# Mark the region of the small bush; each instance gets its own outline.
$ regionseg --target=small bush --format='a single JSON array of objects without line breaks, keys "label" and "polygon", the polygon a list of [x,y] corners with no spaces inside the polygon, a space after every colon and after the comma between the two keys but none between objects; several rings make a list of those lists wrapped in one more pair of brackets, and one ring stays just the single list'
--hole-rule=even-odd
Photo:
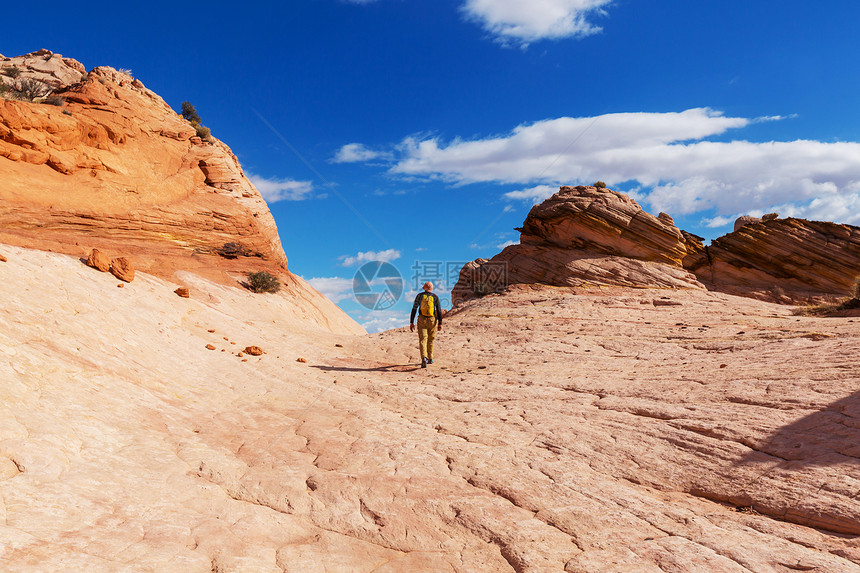
[{"label": "small bush", "polygon": [[208,142],[212,142],[213,140],[210,129],[196,122],[192,122],[192,125],[195,129],[198,137]]},{"label": "small bush", "polygon": [[598,181],[594,183],[593,186],[597,188],[606,188],[606,183],[602,181]]},{"label": "small bush", "polygon": [[190,102],[186,101],[182,103],[182,109],[181,114],[183,118],[190,122],[195,129],[198,137],[207,142],[212,143],[214,142],[210,129],[202,125],[202,121],[194,106]]},{"label": "small bush", "polygon": [[0,82],[0,96],[1,96],[11,91],[10,87],[4,83]]},{"label": "small bush", "polygon": [[228,242],[223,245],[217,252],[220,256],[231,259],[235,259],[239,256],[246,256],[246,250],[240,243],[236,242]]},{"label": "small bush", "polygon": [[855,279],[852,289],[851,294],[852,298],[856,299],[860,299],[860,274]]},{"label": "small bush", "polygon": [[202,121],[195,108],[190,102],[186,101],[181,103],[181,114],[188,122],[200,124],[203,122]]},{"label": "small bush", "polygon": [[276,277],[265,271],[256,272],[248,273],[248,288],[256,293],[276,293],[280,290],[281,286],[280,282]]},{"label": "small bush", "polygon": [[60,107],[64,106],[66,102],[65,98],[54,94],[50,94],[44,101],[44,103]]},{"label": "small bush", "polygon": [[38,80],[31,78],[26,78],[20,81],[18,91],[23,97],[29,101],[33,101],[39,98],[45,97],[51,93],[51,89],[50,86]]},{"label": "small bush", "polygon": [[20,68],[14,67],[9,67],[1,69],[0,73],[11,78],[16,78],[20,76],[21,72]]}]

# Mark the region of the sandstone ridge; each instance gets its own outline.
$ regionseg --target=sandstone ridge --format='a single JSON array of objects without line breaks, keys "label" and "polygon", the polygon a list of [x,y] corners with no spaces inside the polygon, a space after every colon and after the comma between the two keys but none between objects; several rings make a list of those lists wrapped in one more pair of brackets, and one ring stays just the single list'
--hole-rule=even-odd
[{"label": "sandstone ridge", "polygon": [[[308,313],[321,318],[323,326],[363,332],[349,317],[290,271],[274,220],[263,197],[245,175],[230,147],[215,138],[201,139],[193,126],[128,71],[99,66],[87,72],[81,63],[43,49],[23,56],[0,59],[0,87],[5,87],[0,103],[0,242],[86,257],[94,247],[112,257],[127,257],[137,270],[176,281],[178,272],[190,272],[225,284],[236,285],[248,272],[265,271],[280,276],[287,292],[313,306]],[[39,97],[25,98],[20,91],[30,84],[45,88]]]},{"label": "sandstone ridge", "polygon": [[491,259],[478,259],[464,266],[452,294],[455,304],[516,284],[543,284],[559,286],[624,286],[645,288],[708,289],[786,303],[832,300],[849,294],[860,268],[860,227],[790,218],[780,220],[775,213],[760,218],[742,217],[737,221],[734,231],[705,246],[702,238],[679,229],[669,214],[661,213],[656,217],[646,212],[628,196],[605,188],[579,186],[564,188],[530,211],[520,231],[520,243],[509,246]]}]

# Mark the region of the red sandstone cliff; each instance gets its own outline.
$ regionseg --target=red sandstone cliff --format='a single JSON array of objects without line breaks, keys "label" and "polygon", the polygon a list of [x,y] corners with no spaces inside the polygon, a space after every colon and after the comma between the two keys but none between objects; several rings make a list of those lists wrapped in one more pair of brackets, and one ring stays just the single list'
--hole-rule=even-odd
[{"label": "red sandstone cliff", "polygon": [[[98,67],[87,73],[81,63],[44,50],[15,58],[0,58],[0,81],[5,97],[0,100],[0,242],[81,256],[94,247],[112,255],[122,254],[132,258],[137,269],[171,279],[177,271],[188,271],[225,284],[235,284],[247,272],[264,270],[280,276],[288,293],[317,307],[313,314],[326,315],[346,331],[362,331],[345,314],[289,271],[274,220],[262,196],[248,180],[230,147],[214,138],[207,142],[198,137],[195,128],[136,78],[108,67]],[[34,98],[20,95],[32,86],[45,88]]]}]

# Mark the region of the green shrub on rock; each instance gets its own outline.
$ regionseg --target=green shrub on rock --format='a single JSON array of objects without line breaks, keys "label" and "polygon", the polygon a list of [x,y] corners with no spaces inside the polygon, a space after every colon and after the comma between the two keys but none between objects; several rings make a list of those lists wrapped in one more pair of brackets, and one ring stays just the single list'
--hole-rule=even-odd
[{"label": "green shrub on rock", "polygon": [[281,287],[280,281],[276,277],[265,271],[261,271],[257,272],[248,273],[248,281],[247,285],[250,290],[256,293],[277,293]]},{"label": "green shrub on rock", "polygon": [[201,119],[197,112],[195,108],[190,102],[186,101],[181,103],[181,115],[188,121],[192,123],[201,123]]},{"label": "green shrub on rock", "polygon": [[210,129],[202,125],[202,121],[194,106],[190,102],[186,101],[181,104],[181,114],[195,129],[197,136],[206,142],[213,143],[214,139],[211,135]]}]

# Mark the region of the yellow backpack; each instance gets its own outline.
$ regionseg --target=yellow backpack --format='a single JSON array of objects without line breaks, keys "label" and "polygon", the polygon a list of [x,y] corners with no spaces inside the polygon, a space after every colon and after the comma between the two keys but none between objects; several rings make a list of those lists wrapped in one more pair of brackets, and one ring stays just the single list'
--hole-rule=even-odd
[{"label": "yellow backpack", "polygon": [[421,301],[420,306],[420,311],[421,315],[426,316],[435,316],[435,310],[434,297],[429,294],[424,294]]}]

